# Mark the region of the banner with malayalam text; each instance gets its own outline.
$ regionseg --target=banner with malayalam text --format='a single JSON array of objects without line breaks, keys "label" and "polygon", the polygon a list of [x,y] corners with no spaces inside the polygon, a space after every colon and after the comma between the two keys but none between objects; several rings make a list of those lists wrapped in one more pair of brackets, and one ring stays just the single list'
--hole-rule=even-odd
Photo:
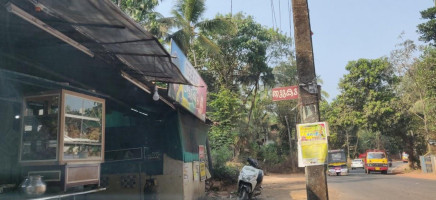
[{"label": "banner with malayalam text", "polygon": [[275,101],[290,100],[294,99],[298,99],[298,86],[290,86],[286,87],[272,88],[272,100]]}]

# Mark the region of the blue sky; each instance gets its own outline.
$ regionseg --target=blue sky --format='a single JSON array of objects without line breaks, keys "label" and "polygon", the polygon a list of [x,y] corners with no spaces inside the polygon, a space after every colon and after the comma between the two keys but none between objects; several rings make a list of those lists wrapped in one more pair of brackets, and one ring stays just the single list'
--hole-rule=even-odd
[{"label": "blue sky", "polygon": [[[420,19],[420,11],[434,6],[433,0],[315,0],[309,0],[310,19],[311,23],[314,53],[316,72],[324,82],[323,89],[330,94],[330,100],[339,94],[338,85],[340,79],[346,73],[345,66],[350,61],[365,58],[371,59],[389,55],[396,45],[401,41],[398,37],[404,31],[404,38],[413,40],[419,43],[416,31],[416,26],[424,21]],[[289,0],[273,0],[275,13],[271,10],[271,0],[233,0],[233,13],[240,12],[253,16],[256,21],[267,27],[276,27],[286,34],[290,31],[288,4]],[[225,14],[231,12],[231,0],[206,0],[206,10],[203,17],[210,20],[218,13]],[[174,4],[175,0],[164,0],[156,10],[166,16],[170,16],[170,11]],[[276,16],[273,21],[273,12]]]}]

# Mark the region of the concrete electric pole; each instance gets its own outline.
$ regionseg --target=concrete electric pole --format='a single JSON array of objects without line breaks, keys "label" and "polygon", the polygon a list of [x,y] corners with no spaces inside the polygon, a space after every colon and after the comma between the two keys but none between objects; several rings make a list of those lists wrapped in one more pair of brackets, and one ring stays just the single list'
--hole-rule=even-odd
[{"label": "concrete electric pole", "polygon": [[[312,34],[310,26],[308,4],[307,0],[292,0],[292,6],[294,25],[294,33],[297,67],[299,82],[299,103],[301,106],[300,110],[301,122],[304,123],[320,122],[319,105],[319,92],[320,88],[318,87],[316,78],[313,54],[312,39]],[[326,177],[326,164],[322,165],[305,167],[307,198],[309,200],[328,200],[328,191]]]}]

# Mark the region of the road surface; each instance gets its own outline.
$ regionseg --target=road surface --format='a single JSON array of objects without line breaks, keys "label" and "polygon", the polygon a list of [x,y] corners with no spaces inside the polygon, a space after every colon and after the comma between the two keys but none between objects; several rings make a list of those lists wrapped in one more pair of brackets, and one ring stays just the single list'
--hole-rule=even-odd
[{"label": "road surface", "polygon": [[[396,175],[392,173],[392,169],[396,168],[395,172],[405,168],[407,164],[400,162],[394,162],[387,175],[378,173],[365,174],[363,169],[351,170],[350,176],[329,176],[328,179],[329,196],[330,200],[364,200],[368,199],[375,200],[432,200],[436,199],[436,176],[421,174],[410,174]],[[305,178],[304,174],[277,174],[269,173],[264,177],[263,184],[263,190],[261,195],[255,198],[257,200],[306,200]],[[218,200],[237,200],[236,185],[226,191],[222,191],[218,193],[209,195],[207,199]],[[421,177],[419,178],[410,178],[412,177]]]},{"label": "road surface", "polygon": [[[386,175],[378,173],[369,174],[365,174],[363,169],[358,169],[356,170],[351,170],[350,176],[332,176],[328,177],[328,183],[329,191],[334,191],[337,193],[330,199],[345,200],[351,199],[354,200],[374,199],[393,200],[412,200],[416,199],[425,200],[431,200],[436,199],[436,180],[429,180],[406,177],[389,173]],[[403,167],[400,162],[393,162],[393,168],[398,167]]]}]

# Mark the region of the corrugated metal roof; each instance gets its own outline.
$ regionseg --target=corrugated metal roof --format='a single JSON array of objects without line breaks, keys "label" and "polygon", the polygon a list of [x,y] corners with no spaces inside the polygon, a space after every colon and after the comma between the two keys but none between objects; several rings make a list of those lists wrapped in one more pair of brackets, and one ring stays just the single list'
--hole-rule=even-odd
[{"label": "corrugated metal roof", "polygon": [[[47,24],[60,23],[72,27],[82,35],[77,42],[86,47],[94,54],[104,57],[110,56],[115,58],[125,65],[123,70],[127,73],[141,81],[157,81],[173,83],[190,84],[188,80],[183,76],[177,66],[172,63],[170,54],[164,48],[155,37],[145,30],[126,15],[115,5],[109,0],[37,0],[29,0],[26,4],[21,1],[11,1],[25,11],[34,12],[36,10],[28,10],[33,6],[41,8],[41,12],[45,13],[44,18],[37,18]],[[78,34],[67,31],[57,30],[67,36],[73,38],[78,38]],[[29,1],[31,6],[28,5]]]}]

